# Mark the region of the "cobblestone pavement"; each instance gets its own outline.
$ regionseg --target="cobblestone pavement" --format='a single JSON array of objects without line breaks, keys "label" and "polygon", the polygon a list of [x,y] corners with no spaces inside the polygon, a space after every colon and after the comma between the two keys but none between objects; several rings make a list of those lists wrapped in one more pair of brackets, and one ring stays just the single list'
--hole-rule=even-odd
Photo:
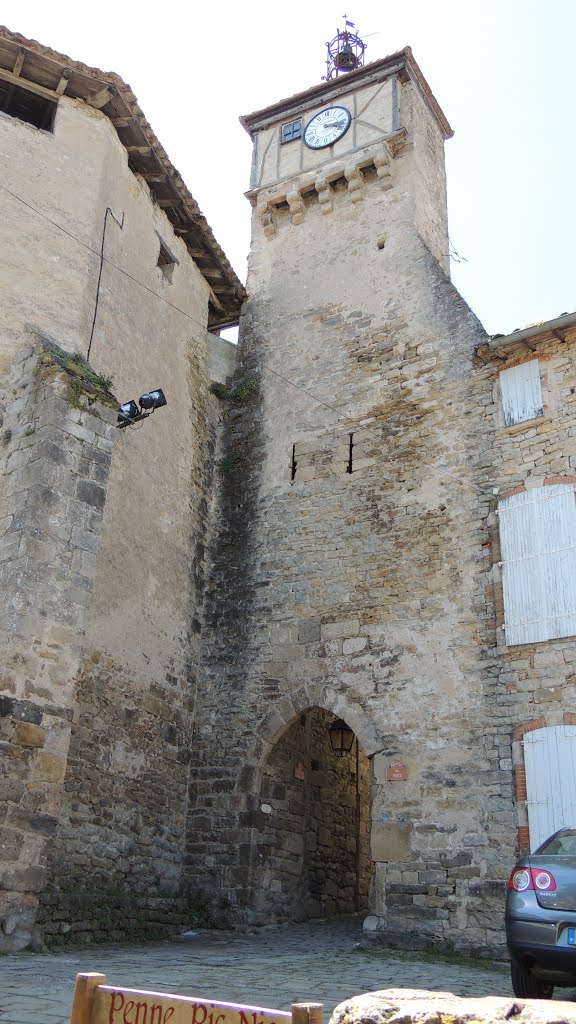
[{"label": "cobblestone pavement", "polygon": [[[344,999],[358,993],[394,987],[421,988],[449,991],[459,995],[511,995],[509,974],[490,965],[485,968],[403,959],[391,951],[367,952],[355,948],[361,937],[361,926],[355,921],[347,920],[329,924],[313,923],[248,935],[224,933],[200,933],[194,939],[137,946],[94,946],[43,954],[22,954],[0,958],[0,1024],[68,1024],[75,973],[94,970],[105,974],[109,983],[286,1009],[295,1001],[323,1001],[326,1023],[333,1008]],[[576,991],[558,990],[563,999],[576,998]]]}]

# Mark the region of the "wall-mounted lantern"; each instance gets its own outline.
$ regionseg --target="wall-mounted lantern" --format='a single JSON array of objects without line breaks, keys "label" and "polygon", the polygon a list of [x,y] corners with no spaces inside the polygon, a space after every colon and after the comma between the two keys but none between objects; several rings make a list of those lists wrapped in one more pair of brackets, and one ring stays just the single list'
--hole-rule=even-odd
[{"label": "wall-mounted lantern", "polygon": [[343,719],[337,719],[330,726],[328,732],[332,749],[337,753],[341,755],[348,753],[352,749],[354,738],[354,732]]}]

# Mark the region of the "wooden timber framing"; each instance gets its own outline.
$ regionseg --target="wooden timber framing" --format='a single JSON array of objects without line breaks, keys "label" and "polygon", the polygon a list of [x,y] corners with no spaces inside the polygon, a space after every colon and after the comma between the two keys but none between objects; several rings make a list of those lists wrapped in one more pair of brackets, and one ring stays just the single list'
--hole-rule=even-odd
[{"label": "wooden timber framing", "polygon": [[96,973],[77,974],[70,1024],[125,1024],[129,1018],[143,1024],[210,1024],[216,1021],[220,1024],[322,1024],[323,1006],[319,1003],[298,1003],[292,1005],[291,1012],[184,996],[106,985],[105,975]]},{"label": "wooden timber framing", "polygon": [[241,304],[246,296],[245,290],[218,243],[192,195],[156,137],[130,88],[118,75],[93,68],[0,26],[0,79],[58,103],[62,96],[78,99],[99,110],[109,119],[127,153],[130,169],[148,183],[152,197],[165,212],[175,231],[182,239],[210,287],[209,330],[215,331],[238,323]]}]

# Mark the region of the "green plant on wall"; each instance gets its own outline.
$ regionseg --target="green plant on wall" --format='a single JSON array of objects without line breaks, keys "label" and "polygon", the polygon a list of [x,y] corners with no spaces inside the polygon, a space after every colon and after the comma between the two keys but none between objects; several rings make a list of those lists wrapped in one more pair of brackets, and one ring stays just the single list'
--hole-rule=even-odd
[{"label": "green plant on wall", "polygon": [[233,388],[218,382],[211,383],[211,391],[221,400],[227,400],[238,406],[248,403],[254,399],[259,393],[259,386],[257,381],[251,377],[245,377]]},{"label": "green plant on wall", "polygon": [[38,360],[33,373],[40,378],[45,379],[49,376],[50,372],[59,368],[65,372],[68,382],[67,398],[70,405],[74,408],[82,410],[92,405],[98,400],[111,404],[116,404],[116,400],[111,391],[113,384],[112,376],[96,372],[79,353],[68,354],[53,342],[45,343],[44,350]]}]

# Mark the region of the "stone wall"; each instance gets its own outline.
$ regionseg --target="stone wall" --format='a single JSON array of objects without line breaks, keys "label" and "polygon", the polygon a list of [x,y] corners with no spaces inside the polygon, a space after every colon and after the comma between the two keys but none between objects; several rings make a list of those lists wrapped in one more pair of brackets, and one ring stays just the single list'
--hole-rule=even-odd
[{"label": "stone wall", "polygon": [[[475,376],[477,392],[482,402],[482,436],[487,439],[474,456],[479,471],[492,486],[493,492],[483,534],[485,627],[482,637],[484,648],[484,673],[490,728],[494,743],[493,756],[509,779],[505,800],[495,811],[494,831],[503,838],[513,833],[516,837],[518,850],[525,851],[529,846],[523,743],[523,735],[532,729],[573,723],[576,694],[576,653],[574,638],[569,637],[548,642],[506,646],[497,509],[497,502],[509,494],[527,488],[567,482],[576,487],[576,458],[574,454],[574,437],[576,433],[576,334],[570,332],[564,339],[547,335],[528,346],[517,343],[479,363]],[[538,358],[544,404],[544,416],[510,427],[504,425],[498,375],[505,368]]]},{"label": "stone wall", "polygon": [[[49,933],[100,934],[102,919],[88,920],[94,889],[149,902],[152,924],[156,927],[158,898],[180,897],[184,827],[200,639],[214,446],[220,409],[209,389],[207,337],[209,286],[162,209],[154,203],[148,185],[128,167],[128,155],[109,119],[100,111],[63,95],[59,101],[53,134],[11,118],[0,118],[2,180],[23,202],[6,194],[2,199],[0,266],[3,299],[0,314],[0,374],[19,416],[27,397],[12,397],[13,387],[28,387],[31,369],[13,361],[19,348],[53,337],[67,354],[90,355],[92,368],[111,379],[119,402],[137,398],[152,388],[163,387],[169,404],[135,429],[112,430],[100,447],[92,416],[58,402],[60,440],[41,447],[33,414],[22,411],[17,446],[6,465],[10,480],[28,471],[27,458],[38,468],[38,506],[44,501],[47,533],[60,545],[57,559],[42,538],[22,484],[9,492],[14,524],[27,523],[34,539],[19,542],[13,535],[5,543],[12,574],[4,589],[21,618],[22,586],[33,594],[46,587],[47,622],[6,622],[6,637],[17,636],[18,684],[14,695],[9,672],[3,693],[21,700],[27,687],[34,687],[32,699],[58,709],[59,761],[50,799],[35,801],[50,818],[35,825],[41,874],[34,878],[35,893],[48,881],[42,919]],[[169,274],[157,263],[161,243],[175,258]],[[74,505],[78,466],[86,467],[87,484]],[[47,467],[54,465],[62,500],[54,502]],[[19,756],[45,763],[30,744]],[[183,913],[174,902],[174,923],[180,925]],[[105,224],[104,263],[98,258]],[[19,705],[14,714],[39,714]],[[31,661],[41,651],[41,668]],[[36,643],[23,656],[21,646]],[[116,448],[110,463],[112,433]]]},{"label": "stone wall", "polygon": [[2,816],[0,883],[0,950],[17,950],[29,944],[40,892],[45,882],[50,840],[56,835],[75,701],[75,685],[80,665],[80,654],[94,579],[94,564],[100,538],[115,415],[98,397],[85,412],[70,404],[70,377],[46,354],[23,348],[17,356],[2,396],[3,482],[0,517],[2,535],[0,577],[4,599],[0,638],[2,649],[2,694],[0,701]]},{"label": "stone wall", "polygon": [[[212,780],[211,798],[201,806],[209,840],[189,834],[189,856],[204,854],[195,870],[199,883],[211,888],[216,877],[242,917],[258,889],[253,827],[259,812],[254,795],[277,737],[308,708],[318,706],[347,720],[372,763],[371,836],[374,871],[370,923],[393,937],[411,934],[481,944],[501,942],[500,915],[486,899],[494,889],[500,899],[504,869],[514,855],[513,835],[502,844],[498,810],[511,797],[510,772],[503,768],[484,704],[480,634],[486,628],[482,552],[483,526],[491,502],[472,466],[484,405],[474,397],[472,356],[485,334],[413,228],[414,151],[409,146],[394,159],[391,188],[376,178],[364,182],[359,200],[335,190],[331,215],[311,203],[298,225],[287,211],[275,214],[276,233],[255,229],[237,373],[260,381],[260,398],[228,419],[226,452],[242,454],[242,463],[229,471],[218,512],[214,575],[219,588],[218,641],[210,647],[201,699],[204,736],[198,777]],[[406,776],[389,778],[388,769],[399,760]],[[238,841],[238,860],[226,842],[233,833]]]}]

